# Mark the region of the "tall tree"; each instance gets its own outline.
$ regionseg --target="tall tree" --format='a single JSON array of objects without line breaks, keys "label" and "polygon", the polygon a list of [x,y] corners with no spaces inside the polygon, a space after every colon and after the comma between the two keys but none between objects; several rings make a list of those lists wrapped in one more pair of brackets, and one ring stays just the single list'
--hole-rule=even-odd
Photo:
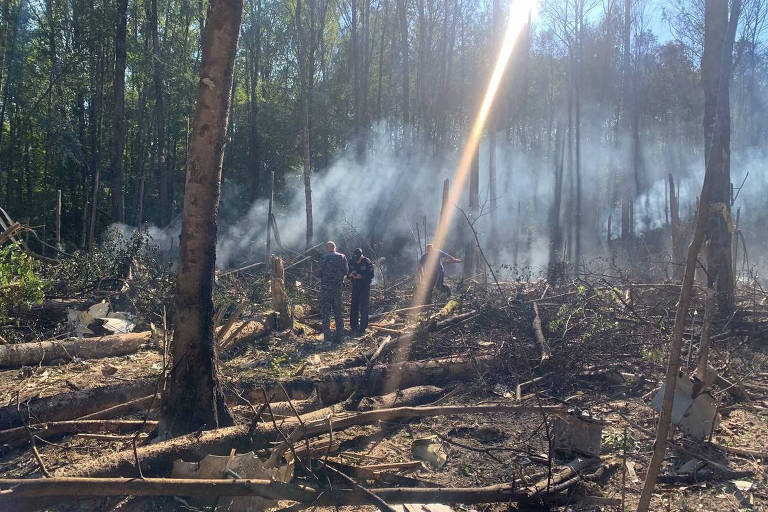
[{"label": "tall tree", "polygon": [[730,152],[730,96],[729,92],[732,69],[733,45],[741,7],[741,0],[732,0],[730,9],[728,0],[706,0],[704,46],[701,65],[702,85],[705,93],[704,116],[703,120],[707,174],[711,176],[710,213],[707,233],[709,241],[707,254],[709,282],[717,289],[717,301],[721,314],[729,314],[734,308],[734,281],[732,266]]},{"label": "tall tree", "polygon": [[243,10],[243,0],[211,0],[202,55],[200,78],[197,89],[197,103],[190,142],[180,245],[180,259],[177,282],[175,331],[172,348],[173,366],[169,379],[169,388],[165,398],[163,415],[166,429],[175,434],[190,432],[202,427],[216,428],[232,421],[224,400],[217,373],[218,359],[213,330],[213,294],[216,247],[217,220],[225,139],[229,117],[234,64]]},{"label": "tall tree", "polygon": [[155,93],[155,105],[154,109],[156,134],[156,163],[158,171],[159,191],[159,204],[160,214],[159,219],[161,224],[164,228],[170,221],[171,201],[169,186],[170,180],[168,174],[165,145],[166,141],[165,118],[166,117],[163,79],[164,75],[163,58],[161,54],[158,25],[157,0],[149,0],[149,16],[153,50],[152,60],[153,64],[153,74]]},{"label": "tall tree", "polygon": [[302,130],[302,151],[306,217],[306,247],[310,247],[314,238],[311,178],[312,172],[311,126],[311,110],[317,50],[323,36],[328,0],[306,0],[306,8],[304,8],[302,0],[297,0],[294,15],[299,82],[299,87]]},{"label": "tall tree", "polygon": [[125,115],[124,108],[125,86],[127,15],[128,0],[117,0],[117,19],[115,35],[115,60],[113,90],[114,95],[113,102],[113,133],[111,166],[112,219],[121,223],[125,223],[125,211],[123,185],[123,154],[125,143]]},{"label": "tall tree", "polygon": [[410,121],[410,103],[409,86],[410,82],[409,59],[408,24],[407,10],[408,6],[407,0],[396,0],[397,10],[397,14],[400,32],[401,70],[402,87],[401,112],[401,118],[404,125],[403,129],[405,130]]}]

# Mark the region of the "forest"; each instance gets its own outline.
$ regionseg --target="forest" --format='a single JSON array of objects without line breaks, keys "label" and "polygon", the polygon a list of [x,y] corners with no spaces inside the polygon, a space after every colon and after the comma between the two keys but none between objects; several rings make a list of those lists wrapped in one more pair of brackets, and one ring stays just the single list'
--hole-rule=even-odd
[{"label": "forest", "polygon": [[0,0],[0,510],[208,511],[282,510],[481,511],[768,510],[768,291],[768,0]]}]

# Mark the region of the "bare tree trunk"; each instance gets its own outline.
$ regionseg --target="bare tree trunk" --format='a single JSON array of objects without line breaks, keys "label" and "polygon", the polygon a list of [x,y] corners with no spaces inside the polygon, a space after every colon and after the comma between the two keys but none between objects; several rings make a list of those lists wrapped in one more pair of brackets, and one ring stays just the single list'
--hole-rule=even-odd
[{"label": "bare tree trunk", "polygon": [[232,420],[226,406],[217,373],[218,360],[213,331],[213,295],[217,223],[216,219],[220,196],[222,166],[232,87],[234,62],[243,11],[243,0],[212,0],[207,21],[196,110],[189,148],[190,158],[187,171],[176,298],[176,318],[172,352],[174,365],[169,377],[169,387],[163,407],[164,428],[174,434],[190,432],[202,427],[217,428],[223,424],[231,424]]},{"label": "bare tree trunk", "polygon": [[[622,137],[626,137],[629,131],[630,121],[629,109],[632,101],[631,96],[631,0],[624,0],[624,9],[623,43],[622,66],[622,99],[621,126],[619,147],[626,148],[626,144],[622,141]],[[633,161],[632,156],[624,159],[620,186],[622,214],[621,219],[621,238],[625,240],[632,236],[633,230],[631,222],[630,202],[634,196],[629,176]]]},{"label": "bare tree trunk", "polygon": [[297,0],[295,12],[295,23],[297,42],[298,63],[302,127],[303,176],[305,196],[306,220],[306,233],[305,244],[307,248],[311,247],[313,239],[313,223],[311,177],[310,116],[310,87],[309,83],[311,79],[310,72],[310,45],[309,38],[305,37],[302,20],[302,0]]},{"label": "bare tree trunk", "polygon": [[409,61],[408,27],[407,8],[407,0],[396,0],[397,4],[397,14],[399,22],[401,41],[401,62],[402,84],[402,92],[401,117],[404,125],[403,128],[405,130],[410,121],[410,107],[409,86],[410,82]]},{"label": "bare tree trunk", "polygon": [[155,92],[155,107],[156,145],[159,188],[160,223],[164,227],[170,222],[170,216],[169,178],[166,164],[165,143],[165,108],[163,90],[163,80],[164,68],[160,48],[158,32],[157,0],[151,0],[149,4],[150,10],[149,15],[153,49],[153,76]]},{"label": "bare tree trunk", "polygon": [[[498,108],[493,110],[490,114],[488,133],[488,173],[489,199],[491,222],[491,239],[488,245],[490,253],[494,256],[498,247],[498,223],[497,200],[496,165],[496,134],[499,128],[499,123],[500,119],[498,113],[502,108]],[[492,4],[491,39],[492,43],[489,54],[496,54],[500,41],[500,23],[502,19],[502,14],[499,0],[493,0]]]},{"label": "bare tree trunk", "polygon": [[562,129],[558,127],[555,130],[555,148],[554,155],[555,169],[554,192],[549,222],[550,226],[549,258],[548,267],[548,279],[554,286],[559,280],[562,244],[563,239],[560,221],[562,196],[564,149]]},{"label": "bare tree trunk", "polygon": [[[470,170],[469,199],[469,219],[472,223],[477,219],[479,206],[479,146],[475,151]],[[467,229],[467,235],[465,238],[465,253],[463,271],[463,277],[467,278],[472,277],[475,273],[478,265],[477,250],[476,244],[471,233],[471,229]]]},{"label": "bare tree trunk", "polygon": [[583,62],[583,22],[584,24],[583,0],[578,0],[577,5],[576,19],[577,27],[577,52],[575,80],[575,180],[576,189],[575,208],[575,241],[573,255],[573,267],[578,274],[581,255],[582,192],[581,171],[581,86]]},{"label": "bare tree trunk", "polygon": [[707,0],[705,15],[705,41],[701,67],[702,82],[705,93],[704,129],[707,173],[711,173],[712,181],[710,196],[710,211],[717,214],[710,215],[707,230],[709,247],[707,260],[709,287],[716,288],[718,308],[723,316],[728,314],[734,309],[734,285],[732,267],[732,239],[730,165],[730,115],[729,84],[732,71],[732,56],[735,33],[741,6],[741,0],[735,0],[731,6],[730,20],[728,2],[721,0]]},{"label": "bare tree trunk", "polygon": [[259,96],[258,91],[261,54],[261,0],[256,0],[250,3],[251,9],[252,39],[250,43],[251,62],[250,105],[250,143],[249,150],[252,169],[251,172],[252,198],[258,197],[261,180],[261,153],[259,132],[258,128]]},{"label": "bare tree trunk", "polygon": [[117,0],[117,24],[115,38],[114,98],[113,111],[113,143],[111,161],[112,218],[115,222],[125,223],[125,211],[123,185],[123,154],[125,142],[125,120],[124,107],[125,85],[126,55],[126,40],[127,8],[128,0]]},{"label": "bare tree trunk", "polygon": [[91,115],[89,121],[91,125],[89,128],[91,140],[91,146],[90,165],[93,176],[93,186],[91,200],[90,220],[88,234],[88,250],[92,249],[95,244],[95,233],[100,192],[101,183],[100,182],[101,155],[100,151],[101,141],[102,107],[104,79],[104,60],[100,55],[97,59],[97,65],[95,85],[93,93],[93,107],[90,111]]},{"label": "bare tree trunk", "polygon": [[676,191],[673,175],[669,174],[669,195],[671,228],[672,250],[672,259],[673,267],[672,272],[673,280],[678,281],[683,278],[684,269],[683,265],[684,259],[684,247],[682,239],[683,233],[682,224],[679,215],[679,195]]}]

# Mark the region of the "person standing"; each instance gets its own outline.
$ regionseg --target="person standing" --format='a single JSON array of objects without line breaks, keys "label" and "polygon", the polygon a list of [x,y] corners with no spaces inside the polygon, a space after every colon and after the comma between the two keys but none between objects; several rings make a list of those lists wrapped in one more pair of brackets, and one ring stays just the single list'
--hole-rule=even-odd
[{"label": "person standing", "polygon": [[363,255],[362,249],[358,248],[353,251],[351,260],[349,264],[349,272],[348,276],[351,280],[352,286],[350,310],[350,329],[355,337],[365,333],[368,323],[370,292],[371,282],[374,276],[374,269],[371,261]]},{"label": "person standing", "polygon": [[[333,340],[339,342],[343,339],[344,331],[342,294],[344,277],[349,273],[348,264],[346,256],[336,251],[336,244],[332,241],[328,241],[325,248],[326,252],[318,265],[317,274],[321,282],[320,307],[322,318],[322,328],[325,342]],[[331,337],[330,320],[331,313],[333,313],[335,324],[335,336]]]},{"label": "person standing", "polygon": [[430,276],[425,276],[427,259],[433,248],[433,244],[427,244],[425,254],[419,259],[419,275],[422,282],[427,278],[427,292],[425,300],[427,304],[432,303],[432,293],[435,286],[442,291],[446,293],[449,298],[451,295],[451,290],[444,282],[444,277],[445,271],[443,263],[443,258],[447,258],[447,263],[459,263],[463,260],[454,257],[448,253],[438,250],[437,262],[433,271]]}]

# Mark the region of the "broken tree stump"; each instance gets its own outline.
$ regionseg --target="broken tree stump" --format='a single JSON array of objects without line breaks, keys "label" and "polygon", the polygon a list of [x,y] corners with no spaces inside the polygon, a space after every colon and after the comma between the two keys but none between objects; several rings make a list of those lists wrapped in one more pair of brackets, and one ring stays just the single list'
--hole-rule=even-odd
[{"label": "broken tree stump", "polygon": [[276,319],[275,321],[277,330],[286,330],[292,328],[293,320],[290,309],[290,304],[288,296],[285,290],[285,272],[282,259],[278,256],[272,255],[270,260],[271,276],[270,284],[272,308],[276,314]]},{"label": "broken tree stump", "polygon": [[0,368],[16,368],[27,365],[49,364],[61,360],[71,360],[75,357],[83,359],[93,359],[120,356],[137,352],[145,345],[151,341],[151,331],[110,335],[97,338],[76,338],[59,341],[47,341],[23,343],[0,346]]}]

